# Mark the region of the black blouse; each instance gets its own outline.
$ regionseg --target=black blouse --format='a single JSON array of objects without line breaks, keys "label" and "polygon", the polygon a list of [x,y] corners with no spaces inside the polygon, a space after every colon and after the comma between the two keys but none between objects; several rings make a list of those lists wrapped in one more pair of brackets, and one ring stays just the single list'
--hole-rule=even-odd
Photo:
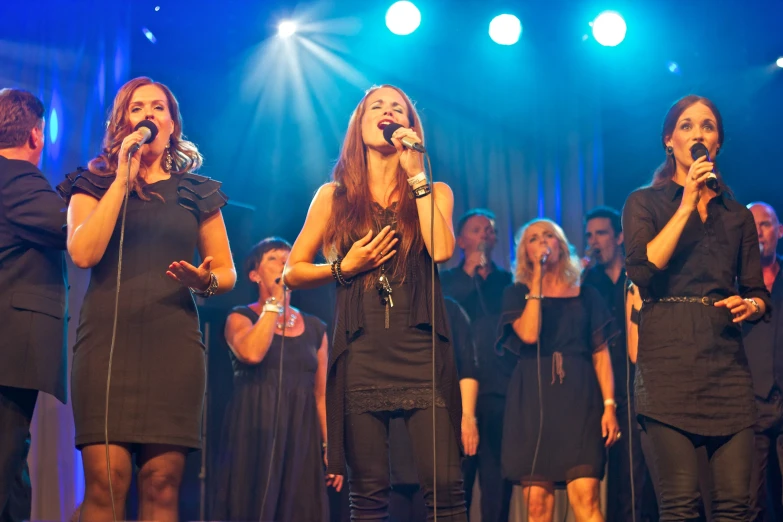
[{"label": "black blouse", "polygon": [[683,187],[671,181],[660,187],[646,187],[633,192],[627,199],[623,212],[623,226],[626,249],[626,268],[628,276],[639,288],[645,303],[640,314],[638,359],[635,392],[638,413],[693,433],[718,436],[732,434],[753,424],[755,414],[752,388],[739,325],[732,322],[732,316],[726,309],[698,303],[664,303],[654,301],[664,297],[690,297],[719,299],[738,294],[744,298],[754,297],[765,302],[768,314],[771,309],[770,298],[762,277],[757,234],[752,214],[727,193],[718,194],[707,204],[707,220],[702,222],[698,212],[694,211],[687,222],[667,267],[659,269],[647,259],[647,246],[673,217],[682,199]]}]

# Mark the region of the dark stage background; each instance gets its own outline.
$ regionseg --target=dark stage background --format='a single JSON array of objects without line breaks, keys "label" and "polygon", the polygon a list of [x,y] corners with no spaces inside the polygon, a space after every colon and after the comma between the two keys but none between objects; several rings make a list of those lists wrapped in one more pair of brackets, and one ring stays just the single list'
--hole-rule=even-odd
[{"label": "dark stage background", "polygon": [[[783,71],[773,64],[783,53],[783,2],[695,1],[684,3],[671,0],[522,2],[422,0],[416,3],[422,13],[422,26],[409,37],[396,37],[385,28],[384,14],[391,2],[373,0],[328,2],[139,0],[121,7],[114,2],[45,0],[32,5],[0,4],[0,86],[20,86],[36,92],[59,117],[58,137],[49,141],[43,168],[54,183],[97,152],[106,112],[119,84],[142,74],[169,85],[180,100],[185,132],[207,157],[202,173],[221,180],[232,202],[225,214],[238,267],[251,244],[272,234],[294,241],[316,188],[328,180],[350,114],[366,88],[383,82],[398,85],[413,97],[421,114],[435,178],[448,182],[456,193],[455,218],[470,207],[483,206],[496,212],[502,240],[494,255],[496,263],[510,267],[514,232],[526,221],[541,214],[558,221],[581,253],[583,214],[598,203],[621,207],[629,191],[647,182],[664,155],[659,134],[664,113],[677,98],[692,92],[712,98],[723,113],[727,139],[717,161],[740,202],[762,199],[783,210],[783,171],[776,158],[783,135]],[[32,462],[37,489],[34,518],[53,520],[67,518],[82,493],[78,456],[72,449],[70,410],[46,399],[38,405]],[[207,447],[219,446],[221,415],[231,391],[231,374],[221,329],[228,308],[254,299],[244,279],[233,293],[210,301],[202,310],[202,320],[209,325],[210,354]],[[629,26],[625,41],[616,48],[600,47],[588,34],[588,21],[605,8],[619,10]],[[489,19],[502,12],[517,14],[525,27],[519,44],[509,47],[497,46],[486,36]],[[184,521],[200,518],[200,453],[191,456],[182,501]],[[295,296],[296,304],[330,321],[332,313],[329,288]],[[71,327],[74,331],[88,275],[72,269]],[[302,33],[284,42],[275,37],[277,22],[288,17],[305,21]],[[205,468],[209,490],[211,450]]]}]

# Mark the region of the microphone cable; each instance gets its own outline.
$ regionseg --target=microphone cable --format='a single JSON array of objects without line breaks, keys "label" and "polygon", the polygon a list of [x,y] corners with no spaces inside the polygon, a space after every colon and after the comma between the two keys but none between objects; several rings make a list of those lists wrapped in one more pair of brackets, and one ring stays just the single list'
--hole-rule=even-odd
[{"label": "microphone cable", "polygon": [[[431,262],[431,331],[432,387],[432,432],[433,454],[433,518],[434,522],[438,521],[437,486],[436,418],[436,325],[435,314],[436,310],[435,301],[435,277],[436,275],[434,226],[435,222],[435,207],[434,180],[432,172],[431,160],[429,154],[425,152],[425,157],[427,161],[427,167],[430,173],[431,198],[430,219],[430,243],[432,251]],[[461,440],[456,442],[460,444]]]},{"label": "microphone cable", "polygon": [[279,415],[282,395],[283,369],[284,347],[286,334],[287,322],[286,318],[288,314],[289,308],[288,303],[287,288],[281,276],[281,280],[284,290],[283,307],[280,350],[280,355],[278,369],[278,387],[274,415],[272,443],[268,466],[266,483],[264,489],[259,516],[259,521],[263,522],[264,509],[266,504],[271,480],[272,470],[277,443],[279,426]]},{"label": "microphone cable", "polygon": [[[626,405],[628,429],[629,478],[630,477],[631,500],[632,514],[632,522],[636,522],[635,474],[634,473],[632,417],[631,411],[632,405],[631,401],[630,378],[631,364],[627,348],[628,334],[628,319],[626,316],[628,293],[632,288],[631,282],[626,273],[623,288],[623,315],[625,319],[626,351],[625,355],[626,367]],[[638,331],[637,329],[637,358],[638,356]]]},{"label": "microphone cable", "polygon": [[110,450],[108,428],[109,424],[108,421],[110,398],[111,377],[114,351],[116,343],[116,335],[118,322],[119,302],[122,268],[123,250],[127,212],[130,189],[131,160],[134,153],[129,151],[128,156],[128,167],[126,177],[126,185],[122,213],[119,242],[117,272],[114,311],[111,340],[108,363],[105,396],[104,427],[104,438],[106,466],[109,492],[111,503],[113,522],[117,522],[117,514],[112,480],[110,458]]},{"label": "microphone cable", "polygon": [[[537,439],[532,462],[530,477],[532,481],[534,475],[538,457],[542,435],[544,417],[542,384],[541,373],[541,340],[543,307],[543,266],[539,278],[540,289],[539,296],[539,313],[537,329],[536,354],[537,377],[539,408],[539,422]],[[532,487],[532,482],[528,489],[525,511],[525,521],[529,522],[530,498]]]}]

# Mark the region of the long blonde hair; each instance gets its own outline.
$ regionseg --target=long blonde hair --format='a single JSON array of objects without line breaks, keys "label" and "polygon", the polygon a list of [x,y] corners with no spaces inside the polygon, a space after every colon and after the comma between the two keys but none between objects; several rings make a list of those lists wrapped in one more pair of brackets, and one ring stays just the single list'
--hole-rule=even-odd
[{"label": "long blonde hair", "polygon": [[533,225],[542,225],[557,238],[559,245],[559,257],[555,271],[557,279],[572,286],[579,284],[582,268],[574,247],[569,242],[562,228],[552,220],[545,218],[536,218],[526,223],[520,228],[515,237],[515,248],[516,258],[513,269],[515,282],[521,283],[529,287],[532,279],[533,271],[533,261],[528,258],[525,246],[525,239],[528,229]]},{"label": "long blonde hair", "polygon": [[[174,130],[170,138],[170,146],[169,150],[172,160],[171,174],[178,175],[196,171],[202,164],[203,159],[195,144],[185,139],[182,130],[182,121],[178,103],[171,90],[165,85],[154,81],[147,77],[137,77],[124,84],[117,93],[114,100],[103,141],[101,154],[90,161],[88,165],[89,171],[97,175],[109,177],[115,175],[118,164],[118,158],[123,139],[133,132],[128,116],[128,109],[134,92],[140,87],[148,85],[155,85],[164,92],[171,118],[174,123]],[[146,182],[140,177],[136,177],[131,188],[142,200],[150,200],[149,195],[145,193]]]}]

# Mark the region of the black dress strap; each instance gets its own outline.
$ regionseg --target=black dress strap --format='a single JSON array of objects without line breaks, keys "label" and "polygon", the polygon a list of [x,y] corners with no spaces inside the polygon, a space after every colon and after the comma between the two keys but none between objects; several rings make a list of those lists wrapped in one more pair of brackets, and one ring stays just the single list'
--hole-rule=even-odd
[{"label": "black dress strap", "polygon": [[81,167],[79,167],[76,171],[66,174],[65,180],[57,185],[56,189],[66,202],[69,202],[71,197],[74,193],[81,192],[89,194],[97,199],[101,199],[106,192],[111,186],[116,176],[114,174],[110,175],[101,175],[95,174]]},{"label": "black dress strap", "polygon": [[226,205],[228,198],[220,189],[222,183],[208,177],[192,173],[185,173],[182,177],[177,188],[178,204],[190,210],[201,220],[204,216],[213,212],[221,208]]},{"label": "black dress strap", "polygon": [[228,315],[236,313],[243,316],[249,319],[253,323],[257,322],[259,318],[259,314],[258,314],[247,305],[243,305],[241,306],[237,306],[231,309]]}]

